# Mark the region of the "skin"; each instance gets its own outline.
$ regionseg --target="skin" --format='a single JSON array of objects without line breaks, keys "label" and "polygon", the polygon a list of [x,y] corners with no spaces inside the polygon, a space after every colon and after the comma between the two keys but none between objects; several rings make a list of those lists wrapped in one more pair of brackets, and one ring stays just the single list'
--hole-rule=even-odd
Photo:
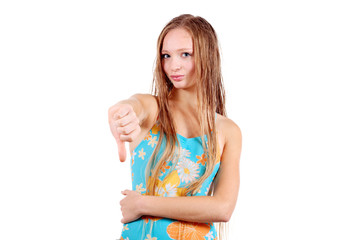
[{"label": "skin", "polygon": [[[218,114],[216,124],[221,157],[221,165],[214,181],[214,196],[169,197],[145,196],[135,191],[127,190],[122,191],[124,197],[120,202],[123,218],[120,222],[125,223],[133,221],[144,215],[174,219],[193,222],[228,222],[236,205],[240,182],[240,159],[242,143],[242,136],[240,128],[230,119]],[[170,110],[173,114],[177,133],[189,138],[199,136],[201,131],[193,126],[200,126],[196,116],[195,66],[193,54],[193,43],[190,35],[186,30],[179,28],[170,31],[165,37],[162,51],[163,57],[162,64],[164,71],[175,87],[170,97]],[[119,102],[109,109],[109,123],[111,131],[118,145],[120,162],[125,161],[126,155],[125,142],[129,142],[131,152],[142,140],[155,123],[159,111],[155,96],[147,94],[135,94],[131,98]],[[185,75],[180,81],[175,81],[170,75]]]},{"label": "skin", "polygon": [[[165,36],[162,51],[162,66],[165,73],[176,89],[178,93],[186,93],[191,96],[191,101],[195,95],[195,86],[196,82],[195,75],[195,64],[193,54],[193,46],[192,39],[189,33],[184,29],[181,28],[172,30]],[[182,75],[185,77],[180,81],[176,81],[170,76],[174,75]]]}]

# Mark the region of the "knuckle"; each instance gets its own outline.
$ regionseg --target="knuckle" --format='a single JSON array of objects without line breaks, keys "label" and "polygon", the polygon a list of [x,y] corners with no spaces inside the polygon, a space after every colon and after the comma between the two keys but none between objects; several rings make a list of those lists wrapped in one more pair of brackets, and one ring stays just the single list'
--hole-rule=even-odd
[{"label": "knuckle", "polygon": [[123,125],[124,125],[122,120],[117,120],[117,122],[116,122],[119,127],[123,127]]},{"label": "knuckle", "polygon": [[140,127],[137,127],[134,132],[130,135],[130,140],[128,140],[132,142],[135,141],[136,138],[140,132]]},{"label": "knuckle", "polygon": [[124,127],[123,130],[123,134],[129,134],[130,130],[129,127]]},{"label": "knuckle", "polygon": [[127,135],[131,132],[131,128],[127,126],[123,127],[118,127],[118,132],[119,134],[123,134]]}]

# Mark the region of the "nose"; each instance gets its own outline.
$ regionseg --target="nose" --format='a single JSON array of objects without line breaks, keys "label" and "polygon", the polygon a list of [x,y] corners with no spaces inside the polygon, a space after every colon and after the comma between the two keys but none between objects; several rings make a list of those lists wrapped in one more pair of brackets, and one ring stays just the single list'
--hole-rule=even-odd
[{"label": "nose", "polygon": [[180,70],[181,69],[181,65],[180,60],[174,57],[171,62],[171,70],[175,72]]}]

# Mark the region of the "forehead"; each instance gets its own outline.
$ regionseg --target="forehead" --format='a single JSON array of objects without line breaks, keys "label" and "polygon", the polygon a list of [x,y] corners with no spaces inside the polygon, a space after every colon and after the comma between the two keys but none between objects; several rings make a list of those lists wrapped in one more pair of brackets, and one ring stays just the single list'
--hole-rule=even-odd
[{"label": "forehead", "polygon": [[162,50],[165,51],[176,51],[183,48],[192,49],[193,45],[192,38],[188,31],[182,28],[177,28],[169,31],[164,38]]}]

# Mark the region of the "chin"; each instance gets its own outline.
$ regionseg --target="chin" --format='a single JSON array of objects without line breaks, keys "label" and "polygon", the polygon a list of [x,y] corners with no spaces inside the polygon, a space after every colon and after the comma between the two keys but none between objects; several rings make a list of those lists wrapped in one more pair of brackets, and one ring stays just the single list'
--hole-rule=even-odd
[{"label": "chin", "polygon": [[194,87],[194,83],[193,85],[189,85],[188,83],[181,81],[183,82],[172,82],[174,87],[174,88],[179,89],[189,89]]},{"label": "chin", "polygon": [[173,82],[173,84],[174,88],[179,89],[183,89],[187,88],[187,84],[182,82]]}]

